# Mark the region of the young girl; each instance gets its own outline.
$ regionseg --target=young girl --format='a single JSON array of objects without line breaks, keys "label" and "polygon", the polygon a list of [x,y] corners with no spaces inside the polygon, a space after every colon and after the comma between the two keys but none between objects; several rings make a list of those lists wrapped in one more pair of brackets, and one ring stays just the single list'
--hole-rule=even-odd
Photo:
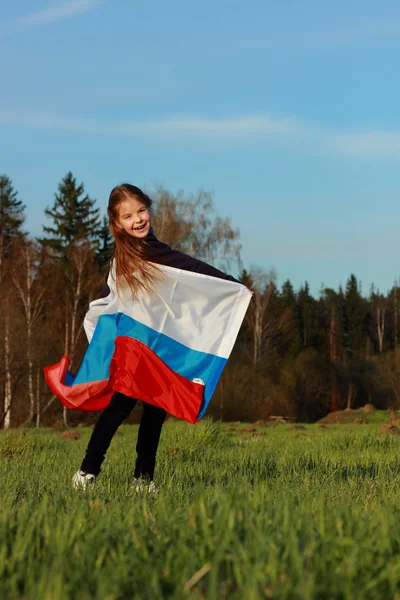
[{"label": "young girl", "polygon": [[[114,253],[112,263],[116,280],[117,289],[128,288],[135,299],[141,291],[151,294],[152,286],[160,274],[157,270],[157,264],[202,274],[239,283],[234,278],[203,262],[183,253],[173,250],[167,245],[156,238],[151,226],[151,199],[137,187],[129,184],[124,184],[114,188],[111,192],[108,207],[110,229],[115,241]],[[92,434],[81,466],[72,479],[74,487],[86,487],[94,484],[111,441],[118,428],[135,407],[137,400],[119,391],[114,391],[110,402],[99,417]],[[143,412],[140,424],[136,449],[137,455],[133,482],[138,490],[146,489],[153,494],[157,489],[153,481],[157,450],[162,427],[167,413],[164,409],[143,401]],[[107,285],[101,294],[103,298],[108,296],[110,290]]]}]

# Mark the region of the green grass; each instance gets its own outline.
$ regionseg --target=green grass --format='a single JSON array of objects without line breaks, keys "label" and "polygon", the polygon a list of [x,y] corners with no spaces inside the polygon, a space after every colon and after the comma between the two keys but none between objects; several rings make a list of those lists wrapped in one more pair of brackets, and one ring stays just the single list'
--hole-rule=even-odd
[{"label": "green grass", "polygon": [[125,426],[114,440],[95,489],[85,493],[71,490],[71,476],[79,465],[91,431],[82,428],[80,441],[64,439],[54,431],[16,430],[0,434],[0,597],[51,600],[98,598],[104,600],[175,598],[246,599],[270,598],[305,599],[400,599],[400,437],[381,433],[378,425],[330,425],[323,430],[314,425],[292,430],[287,424],[258,429],[263,435],[241,434],[228,427],[207,420],[195,426],[168,422],[163,431],[156,476],[163,489],[156,500],[134,496],[129,484],[134,462],[137,426]]}]

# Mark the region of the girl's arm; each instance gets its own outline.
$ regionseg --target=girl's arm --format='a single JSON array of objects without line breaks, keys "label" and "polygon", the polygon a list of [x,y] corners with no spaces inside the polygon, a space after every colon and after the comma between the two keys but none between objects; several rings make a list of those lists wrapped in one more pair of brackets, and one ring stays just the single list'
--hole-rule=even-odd
[{"label": "girl's arm", "polygon": [[171,249],[168,245],[160,241],[155,237],[154,233],[150,232],[146,239],[147,244],[151,254],[154,254],[153,262],[189,271],[200,273],[218,278],[233,281],[241,284],[237,279],[204,262],[189,255],[176,250]]}]

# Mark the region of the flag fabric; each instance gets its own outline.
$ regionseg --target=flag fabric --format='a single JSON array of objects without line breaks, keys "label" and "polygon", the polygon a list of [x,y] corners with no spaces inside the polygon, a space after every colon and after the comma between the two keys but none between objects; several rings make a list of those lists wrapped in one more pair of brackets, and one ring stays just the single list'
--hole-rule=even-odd
[{"label": "flag fabric", "polygon": [[64,356],[58,364],[45,368],[45,377],[50,388],[67,408],[88,411],[101,410],[109,403],[113,392],[117,391],[164,409],[170,414],[193,423],[204,415],[232,349],[252,295],[245,286],[235,281],[158,264],[160,275],[151,292],[140,292],[135,300],[129,288],[117,288],[113,267],[108,277],[108,295],[92,302],[84,322],[89,345],[77,374],[73,376],[68,370],[70,360]]}]

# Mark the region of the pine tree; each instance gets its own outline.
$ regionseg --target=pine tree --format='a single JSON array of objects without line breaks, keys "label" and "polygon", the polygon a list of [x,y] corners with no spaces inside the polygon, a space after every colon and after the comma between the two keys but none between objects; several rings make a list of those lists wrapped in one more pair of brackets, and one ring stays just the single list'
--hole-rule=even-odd
[{"label": "pine tree", "polygon": [[99,248],[96,257],[96,262],[101,266],[105,265],[111,260],[113,252],[113,239],[109,227],[109,222],[107,216],[104,216],[103,218],[101,227],[98,234],[99,242]]},{"label": "pine tree", "polygon": [[13,242],[24,236],[22,228],[25,218],[24,214],[25,206],[22,201],[18,198],[18,193],[14,188],[11,179],[6,175],[0,175],[0,283],[3,275],[4,262],[5,258],[9,255],[11,248]]},{"label": "pine tree", "polygon": [[288,314],[289,325],[288,325],[282,349],[286,356],[291,355],[297,355],[301,349],[300,328],[299,318],[296,295],[291,281],[288,278],[282,285],[279,301],[280,309],[282,313],[286,310]]},{"label": "pine tree", "polygon": [[292,284],[290,280],[286,279],[282,285],[281,293],[281,297],[283,305],[287,307],[293,308],[296,304],[296,299],[294,289]]},{"label": "pine tree", "polygon": [[306,281],[304,285],[300,289],[297,295],[297,315],[299,326],[299,330],[300,336],[303,346],[308,346],[312,345],[313,316],[314,298],[311,296],[308,282]]},{"label": "pine tree", "polygon": [[399,334],[398,332],[399,328],[398,324],[399,318],[399,281],[396,277],[394,284],[387,297],[389,310],[388,319],[388,337],[390,341],[390,348],[396,348],[398,344],[398,340]]},{"label": "pine tree", "polygon": [[98,237],[100,230],[99,209],[95,207],[96,200],[92,199],[85,193],[83,184],[77,185],[76,180],[72,173],[68,172],[59,185],[52,208],[45,208],[45,215],[52,220],[55,226],[43,226],[43,230],[49,236],[39,239],[40,243],[53,249],[58,254],[64,256],[72,243],[91,242],[94,246],[98,245]]},{"label": "pine tree", "polygon": [[361,295],[357,279],[353,273],[349,278],[346,285],[346,289],[344,297],[344,316],[345,334],[348,340],[349,353],[354,353],[360,350],[362,346],[365,330],[366,307],[366,303]]},{"label": "pine tree", "polygon": [[[38,240],[42,245],[51,249],[54,258],[53,263],[54,270],[53,277],[58,283],[58,288],[62,291],[63,299],[63,308],[58,328],[63,335],[63,353],[70,357],[72,366],[77,351],[82,330],[81,324],[87,307],[90,289],[99,273],[95,260],[95,252],[99,243],[98,237],[100,230],[99,209],[95,207],[95,200],[90,198],[85,192],[83,183],[78,186],[72,173],[68,172],[59,185],[52,207],[45,210],[45,215],[53,220],[54,226],[43,226],[43,230],[48,236]],[[67,423],[67,413],[65,407],[63,412],[65,425]]]},{"label": "pine tree", "polygon": [[251,275],[247,270],[243,268],[240,273],[239,276],[239,281],[240,281],[247,287],[252,290],[253,289],[255,284]]}]

